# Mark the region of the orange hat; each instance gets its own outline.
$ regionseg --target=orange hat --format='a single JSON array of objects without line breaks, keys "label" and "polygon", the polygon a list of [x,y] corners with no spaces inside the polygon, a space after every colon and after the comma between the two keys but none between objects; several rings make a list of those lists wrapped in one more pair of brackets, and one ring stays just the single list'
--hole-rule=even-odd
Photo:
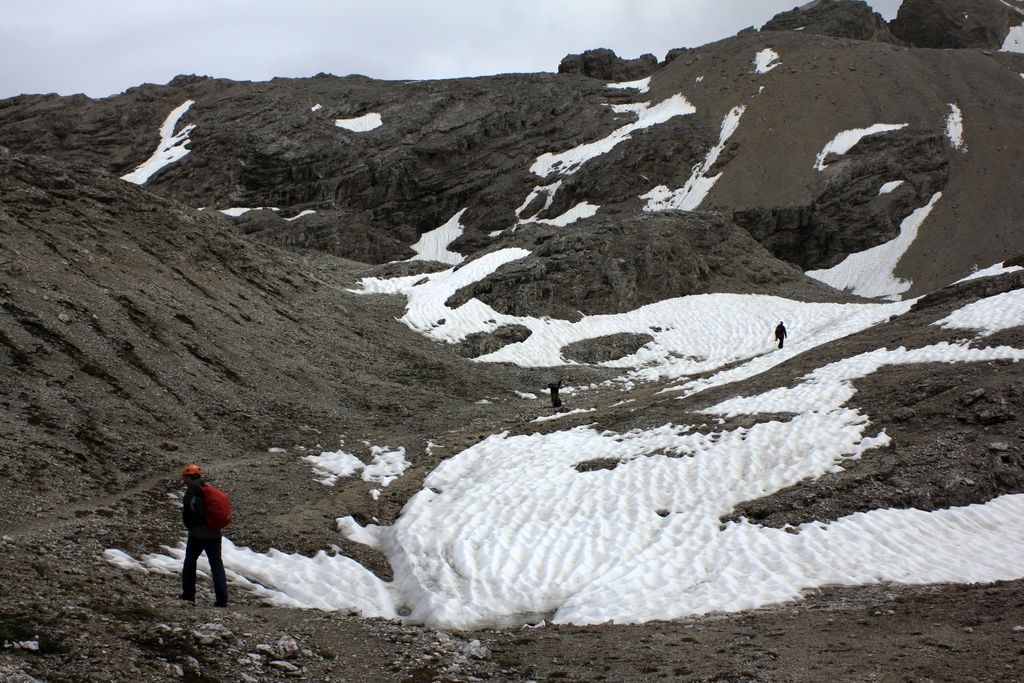
[{"label": "orange hat", "polygon": [[183,468],[181,472],[181,476],[191,476],[202,477],[203,473],[202,469],[198,466],[194,464],[188,464]]}]

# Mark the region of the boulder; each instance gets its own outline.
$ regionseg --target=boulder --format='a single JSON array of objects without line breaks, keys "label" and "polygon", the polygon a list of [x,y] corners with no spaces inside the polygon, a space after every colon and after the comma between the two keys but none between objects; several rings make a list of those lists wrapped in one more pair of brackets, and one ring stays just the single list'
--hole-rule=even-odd
[{"label": "boulder", "polygon": [[618,333],[572,343],[562,348],[562,357],[571,361],[588,364],[594,364],[619,359],[633,354],[649,342],[653,341],[654,337],[648,334]]},{"label": "boulder", "polygon": [[636,59],[628,60],[618,57],[612,50],[605,48],[586,50],[583,54],[569,54],[559,63],[558,73],[577,74],[608,81],[627,81],[644,78],[652,74],[658,68],[658,60],[651,54],[645,54]]},{"label": "boulder", "polygon": [[689,295],[718,292],[774,294],[802,300],[835,301],[838,292],[805,277],[800,270],[773,257],[744,231],[720,214],[688,212],[669,212],[628,217],[599,215],[558,230],[539,225],[520,230],[519,243],[531,249],[531,256],[506,264],[487,277],[457,291],[446,303],[453,308],[475,297],[505,314],[545,316],[578,321],[582,315],[621,313],[661,300]]},{"label": "boulder", "polygon": [[467,336],[456,348],[457,353],[468,358],[474,358],[495,352],[507,345],[524,341],[532,334],[528,327],[520,325],[504,325],[488,333],[474,333]]}]

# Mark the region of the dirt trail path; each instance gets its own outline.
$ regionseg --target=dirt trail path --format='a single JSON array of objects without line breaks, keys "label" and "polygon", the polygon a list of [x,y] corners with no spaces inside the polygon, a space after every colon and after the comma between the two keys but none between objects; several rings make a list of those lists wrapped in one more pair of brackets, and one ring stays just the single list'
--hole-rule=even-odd
[{"label": "dirt trail path", "polygon": [[[112,514],[112,508],[125,500],[155,489],[166,489],[168,481],[175,480],[176,473],[162,472],[138,481],[128,487],[109,495],[80,499],[38,514],[34,517],[18,519],[5,518],[0,529],[0,536],[8,535],[14,536],[44,529],[53,529],[69,521],[86,519],[94,514]],[[245,456],[236,458],[223,457],[218,459],[207,459],[206,469],[211,470],[227,465],[234,467],[261,462],[276,454],[255,452]]]}]

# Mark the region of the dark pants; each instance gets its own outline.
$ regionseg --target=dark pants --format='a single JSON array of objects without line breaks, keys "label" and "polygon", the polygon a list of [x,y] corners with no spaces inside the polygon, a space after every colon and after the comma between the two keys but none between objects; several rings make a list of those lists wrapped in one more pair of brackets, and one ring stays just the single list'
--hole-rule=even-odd
[{"label": "dark pants", "polygon": [[182,597],[189,600],[194,599],[196,590],[196,569],[199,556],[205,552],[209,561],[217,604],[227,604],[227,585],[224,567],[221,555],[221,538],[209,539],[196,538],[190,535],[187,542],[182,574]]},{"label": "dark pants", "polygon": [[782,349],[784,345],[784,339],[783,337],[779,337],[777,338],[778,344],[778,349]]}]

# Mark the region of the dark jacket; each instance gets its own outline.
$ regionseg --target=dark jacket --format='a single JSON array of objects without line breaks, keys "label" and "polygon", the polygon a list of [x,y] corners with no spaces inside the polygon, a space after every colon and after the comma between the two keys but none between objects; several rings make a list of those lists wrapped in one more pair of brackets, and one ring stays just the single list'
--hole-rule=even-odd
[{"label": "dark jacket", "polygon": [[202,488],[206,485],[202,479],[198,479],[190,484],[183,498],[182,515],[183,524],[189,530],[189,536],[201,539],[212,539],[219,538],[221,534],[207,526]]},{"label": "dark jacket", "polygon": [[775,330],[775,339],[784,339],[788,336],[786,329],[783,324],[780,323]]}]

